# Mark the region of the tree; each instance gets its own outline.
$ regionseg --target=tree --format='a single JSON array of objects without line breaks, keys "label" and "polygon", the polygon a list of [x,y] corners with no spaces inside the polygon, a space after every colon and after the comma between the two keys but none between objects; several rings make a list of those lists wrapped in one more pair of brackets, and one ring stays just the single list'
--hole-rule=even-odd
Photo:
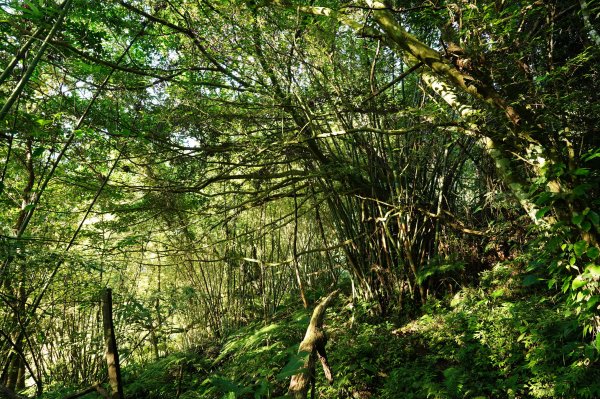
[{"label": "tree", "polygon": [[[596,7],[593,2],[503,2],[330,1],[313,4],[284,0],[248,2],[130,1],[90,4],[79,0],[10,3],[1,8],[7,17],[0,28],[8,39],[0,45],[1,158],[0,217],[2,224],[0,278],[0,351],[2,383],[12,389],[29,373],[41,393],[51,363],[62,365],[61,380],[92,382],[101,373],[94,354],[99,344],[97,331],[86,331],[87,320],[96,320],[98,292],[109,284],[115,288],[115,312],[125,348],[138,348],[139,358],[159,357],[167,351],[164,337],[176,330],[184,345],[224,335],[255,317],[267,321],[289,299],[307,306],[333,283],[348,284],[354,295],[374,303],[380,315],[415,308],[476,278],[491,247],[497,260],[509,258],[511,242],[525,243],[525,224],[540,238],[532,274],[564,289],[590,332],[595,328],[595,308],[583,304],[598,297],[596,260],[598,256],[597,92]],[[60,341],[69,343],[70,352],[56,346]],[[63,281],[71,282],[78,290],[64,289]],[[137,345],[136,334],[146,337]]]}]

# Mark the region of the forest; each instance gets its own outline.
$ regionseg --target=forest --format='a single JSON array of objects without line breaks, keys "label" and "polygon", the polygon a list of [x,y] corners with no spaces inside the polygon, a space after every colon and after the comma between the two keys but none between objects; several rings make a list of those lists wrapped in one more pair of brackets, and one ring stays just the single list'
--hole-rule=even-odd
[{"label": "forest", "polygon": [[88,399],[383,398],[600,398],[600,65],[600,0],[0,0],[0,399]]}]

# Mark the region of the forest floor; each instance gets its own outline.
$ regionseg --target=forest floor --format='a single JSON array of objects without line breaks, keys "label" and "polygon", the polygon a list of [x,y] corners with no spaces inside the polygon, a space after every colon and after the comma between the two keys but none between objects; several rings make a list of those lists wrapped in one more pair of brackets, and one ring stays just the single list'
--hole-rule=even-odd
[{"label": "forest floor", "polygon": [[[335,380],[331,386],[318,368],[315,397],[322,398],[588,398],[600,397],[600,369],[597,365],[597,349],[585,343],[575,317],[545,295],[542,287],[523,285],[523,276],[508,265],[500,265],[482,274],[477,288],[464,288],[442,300],[432,300],[413,317],[381,317],[371,310],[376,306],[340,295],[328,310],[324,326],[329,338],[327,349]],[[145,366],[133,365],[123,368],[126,398],[276,398],[285,395],[291,375],[298,372],[303,361],[296,353],[310,316],[307,310],[281,312],[272,323],[253,323],[238,330],[221,341],[207,342],[206,346],[191,352],[172,354]],[[59,391],[46,397],[57,397]]]}]

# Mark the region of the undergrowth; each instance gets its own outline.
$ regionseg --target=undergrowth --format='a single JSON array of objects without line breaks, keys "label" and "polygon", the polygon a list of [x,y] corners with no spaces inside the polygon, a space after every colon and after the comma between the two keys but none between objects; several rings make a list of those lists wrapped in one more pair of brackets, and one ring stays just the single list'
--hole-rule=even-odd
[{"label": "undergrowth", "polygon": [[[353,302],[342,295],[327,313],[325,326],[329,339],[327,350],[336,381],[330,386],[325,383],[321,370],[317,370],[316,397],[321,398],[558,398],[600,398],[600,373],[598,349],[585,341],[575,315],[560,301],[554,302],[546,293],[522,285],[523,276],[510,265],[502,264],[480,274],[480,284],[475,288],[464,288],[452,297],[428,302],[421,318],[406,322],[382,321],[372,313],[375,304]],[[216,398],[277,398],[285,395],[290,376],[300,370],[303,360],[296,353],[309,320],[309,311],[300,310],[295,313],[281,316],[272,323],[253,323],[237,331],[208,351],[173,354],[144,367],[133,365],[124,369],[127,398]]]}]

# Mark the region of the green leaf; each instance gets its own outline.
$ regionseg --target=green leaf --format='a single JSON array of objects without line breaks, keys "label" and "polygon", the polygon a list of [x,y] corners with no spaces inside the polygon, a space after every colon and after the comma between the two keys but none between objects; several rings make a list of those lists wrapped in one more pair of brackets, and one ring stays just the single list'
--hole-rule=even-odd
[{"label": "green leaf", "polygon": [[590,232],[589,231],[591,228],[591,224],[588,220],[584,220],[581,225],[581,229],[586,232]]},{"label": "green leaf", "polygon": [[232,396],[224,396],[227,398],[231,397],[232,398],[236,398],[238,393],[243,393],[244,389],[240,386],[233,382],[224,378],[216,376],[213,376],[209,378],[211,382],[219,391],[228,393],[228,395],[234,395]]},{"label": "green leaf", "polygon": [[580,225],[583,220],[584,216],[580,214],[576,213],[574,213],[572,217],[572,223],[578,226]]},{"label": "green leaf", "polygon": [[303,366],[308,354],[307,352],[303,352],[299,354],[292,356],[289,361],[286,365],[276,377],[279,380],[283,380],[293,375],[298,374],[306,370],[303,367]]},{"label": "green leaf", "polygon": [[535,217],[537,219],[542,219],[545,215],[550,209],[551,208],[546,206],[537,211]]},{"label": "green leaf", "polygon": [[38,157],[44,153],[44,147],[38,147],[33,151],[32,156],[33,157],[35,158]]},{"label": "green leaf", "polygon": [[576,197],[581,197],[583,196],[588,192],[591,187],[589,184],[580,184],[582,185],[576,186],[573,190],[573,195]]},{"label": "green leaf", "polygon": [[581,275],[575,278],[572,283],[572,289],[575,290],[579,289],[580,288],[586,284],[586,282]]},{"label": "green leaf", "polygon": [[585,240],[581,240],[577,242],[576,242],[573,247],[575,255],[578,257],[580,257],[584,254],[586,250],[588,245],[586,241]]},{"label": "green leaf", "polygon": [[598,226],[600,223],[600,216],[595,211],[591,210],[590,209],[587,216],[590,221],[596,226]]},{"label": "green leaf", "polygon": [[542,192],[536,200],[535,203],[539,206],[541,206],[548,202],[552,199],[553,195],[552,193],[545,191],[546,192]]},{"label": "green leaf", "polygon": [[43,14],[35,3],[36,2],[29,1],[28,2],[24,2],[22,6],[17,7],[18,10],[22,11],[24,16],[27,18],[34,19],[38,19],[44,16],[43,15]]},{"label": "green leaf", "polygon": [[43,127],[49,124],[53,123],[53,120],[41,119],[39,119],[35,121],[39,126]]},{"label": "green leaf", "polygon": [[563,280],[563,284],[561,288],[562,292],[565,293],[569,288],[570,284],[570,280],[568,278]]},{"label": "green leaf", "polygon": [[86,133],[86,129],[77,129],[73,131],[74,136],[78,138],[82,138]]},{"label": "green leaf", "polygon": [[591,259],[596,259],[600,254],[600,249],[594,246],[590,247],[589,247],[586,254]]},{"label": "green leaf", "polygon": [[583,157],[583,159],[586,163],[587,162],[596,158],[600,157],[600,151],[596,152],[592,152],[589,154]]},{"label": "green leaf", "polygon": [[598,295],[594,295],[587,301],[586,306],[588,310],[592,310],[597,304],[600,300],[600,296]]},{"label": "green leaf", "polygon": [[600,266],[593,264],[589,264],[586,268],[586,273],[589,273],[592,277],[596,277],[600,276]]},{"label": "green leaf", "polygon": [[370,363],[366,362],[361,362],[361,367],[364,369],[369,371],[373,373],[377,373],[378,371],[378,370],[375,366]]},{"label": "green leaf", "polygon": [[589,174],[590,172],[589,168],[577,168],[573,173],[574,175],[579,176],[585,176]]},{"label": "green leaf", "polygon": [[538,276],[534,275],[527,275],[523,280],[522,285],[525,286],[529,286],[537,284],[540,280],[540,279]]}]

